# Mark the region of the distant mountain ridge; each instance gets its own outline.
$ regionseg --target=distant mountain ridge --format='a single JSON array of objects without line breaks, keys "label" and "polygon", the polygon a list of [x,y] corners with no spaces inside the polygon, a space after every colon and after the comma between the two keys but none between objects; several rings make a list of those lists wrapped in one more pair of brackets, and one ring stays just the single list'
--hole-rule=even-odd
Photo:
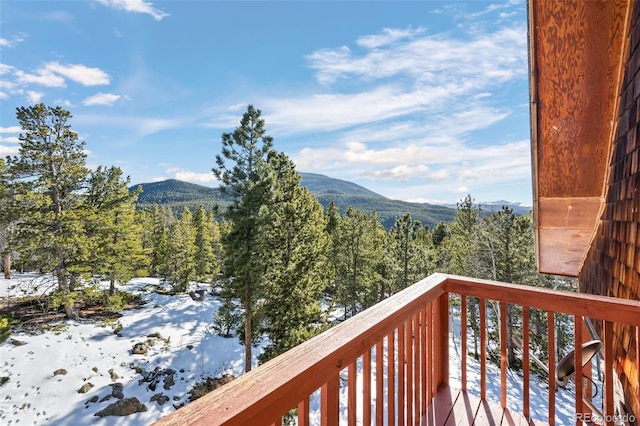
[{"label": "distant mountain ridge", "polygon": [[[313,173],[300,173],[302,178],[301,185],[307,188],[325,208],[333,201],[343,215],[349,206],[356,208],[368,214],[375,210],[379,214],[382,224],[388,229],[394,225],[395,221],[406,213],[410,213],[413,219],[433,228],[439,221],[450,222],[455,218],[456,206],[446,206],[421,203],[414,203],[390,199],[354,183]],[[139,197],[137,204],[137,208],[144,208],[156,204],[169,206],[177,213],[185,207],[195,209],[199,204],[210,210],[216,206],[224,209],[229,201],[228,197],[221,193],[219,189],[173,179],[163,181],[132,185],[131,190],[141,186],[143,190]],[[501,206],[494,206],[494,210],[498,210]],[[514,204],[505,202],[509,206]],[[488,209],[482,209],[486,211],[493,211]]]},{"label": "distant mountain ridge", "polygon": [[[532,210],[532,206],[526,206],[521,203],[515,203],[504,200],[497,200],[499,201],[487,202],[480,202],[476,204],[481,208],[482,212],[491,213],[499,211],[504,206],[511,208],[516,215],[523,215],[528,214]],[[445,206],[455,209],[458,207],[454,204],[445,204]]]}]

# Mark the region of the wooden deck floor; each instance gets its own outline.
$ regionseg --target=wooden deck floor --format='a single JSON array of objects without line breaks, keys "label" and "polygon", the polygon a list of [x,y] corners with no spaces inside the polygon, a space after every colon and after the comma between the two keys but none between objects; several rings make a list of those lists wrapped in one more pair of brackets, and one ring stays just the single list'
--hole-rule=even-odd
[{"label": "wooden deck floor", "polygon": [[492,425],[500,425],[517,426],[530,425],[540,426],[548,424],[540,421],[527,420],[522,413],[514,412],[508,409],[502,409],[499,404],[489,403],[467,393],[447,387],[443,387],[438,392],[428,410],[427,416],[422,419],[422,426],[458,426],[475,425],[479,426]]}]

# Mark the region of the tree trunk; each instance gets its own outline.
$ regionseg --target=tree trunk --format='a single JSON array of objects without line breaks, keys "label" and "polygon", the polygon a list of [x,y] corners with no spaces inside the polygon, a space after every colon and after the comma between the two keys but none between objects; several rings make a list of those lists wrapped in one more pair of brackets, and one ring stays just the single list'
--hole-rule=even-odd
[{"label": "tree trunk", "polygon": [[110,279],[109,296],[113,296],[115,293],[115,282],[113,278]]},{"label": "tree trunk", "polygon": [[9,279],[11,278],[11,272],[10,274],[11,266],[11,253],[9,250],[9,252],[5,254],[3,261],[4,274],[4,278],[8,280]]},{"label": "tree trunk", "polygon": [[245,373],[250,371],[252,367],[252,308],[250,294],[249,284],[245,284],[245,334],[244,338],[245,350]]},{"label": "tree trunk", "polygon": [[[70,288],[68,280],[64,268],[58,267],[56,270],[56,276],[58,280],[58,284],[59,290],[63,295],[68,295],[70,292]],[[66,318],[70,319],[74,319],[73,303],[69,299],[65,297],[63,304],[64,309]]]}]

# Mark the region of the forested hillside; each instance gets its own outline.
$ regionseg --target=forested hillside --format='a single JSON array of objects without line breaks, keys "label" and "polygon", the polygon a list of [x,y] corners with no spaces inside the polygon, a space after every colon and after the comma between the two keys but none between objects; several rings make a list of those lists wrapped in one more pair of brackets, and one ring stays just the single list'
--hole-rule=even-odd
[{"label": "forested hillside", "polygon": [[[306,187],[326,209],[331,202],[335,203],[340,213],[344,214],[350,206],[369,214],[374,211],[378,213],[381,222],[386,229],[390,228],[397,219],[408,213],[416,220],[431,227],[435,226],[439,221],[450,222],[455,217],[455,208],[436,205],[413,203],[389,199],[354,183],[317,174],[309,173],[298,173],[301,177],[301,186]],[[155,204],[170,207],[174,213],[178,214],[185,206],[194,211],[200,204],[207,209],[213,209],[217,204],[223,211],[228,205],[229,199],[217,189],[173,179],[165,181],[133,185],[130,190],[134,190],[141,186],[143,191],[138,197],[137,208],[147,208]]]}]

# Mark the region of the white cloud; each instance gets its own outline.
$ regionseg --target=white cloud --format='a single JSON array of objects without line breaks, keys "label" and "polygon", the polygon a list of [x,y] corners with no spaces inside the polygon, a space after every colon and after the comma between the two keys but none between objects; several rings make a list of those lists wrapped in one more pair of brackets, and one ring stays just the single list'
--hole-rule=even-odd
[{"label": "white cloud", "polygon": [[0,63],[0,75],[6,74],[12,72],[15,68],[12,66],[2,63]]},{"label": "white cloud", "polygon": [[356,43],[361,46],[370,49],[388,45],[400,40],[407,38],[411,38],[425,31],[424,28],[413,29],[409,28],[404,30],[400,29],[384,28],[381,34],[371,35],[367,35],[359,38]]},{"label": "white cloud", "polygon": [[433,35],[418,37],[407,42],[369,51],[359,57],[345,46],[334,49],[321,49],[307,56],[310,67],[316,71],[316,78],[320,83],[330,84],[350,76],[357,76],[374,79],[385,78],[396,76],[411,76],[419,82],[433,86],[448,82],[463,83],[469,79],[485,81],[498,71],[508,76],[512,73],[526,73],[526,54],[527,34],[525,26],[510,28],[503,28],[494,33],[471,34],[465,38],[452,38],[445,35]]},{"label": "white cloud", "polygon": [[0,157],[4,158],[6,156],[14,156],[19,154],[19,147],[17,146],[6,146],[0,145]]},{"label": "white cloud", "polygon": [[17,83],[26,85],[33,84],[39,85],[47,87],[64,87],[66,86],[64,78],[49,71],[45,70],[39,70],[37,74],[30,74],[26,73],[21,70],[18,70],[13,73],[15,74]]},{"label": "white cloud", "polygon": [[169,14],[154,7],[153,3],[142,0],[97,0],[101,3],[112,8],[123,10],[128,12],[141,13],[147,14],[153,17],[157,22],[168,16],[170,16]]},{"label": "white cloud", "polygon": [[15,87],[20,86],[36,85],[57,88],[66,87],[66,80],[70,80],[85,86],[106,85],[110,83],[110,78],[108,74],[98,68],[90,67],[80,64],[64,64],[54,61],[45,64],[33,73],[28,73],[5,64],[0,64],[0,74],[6,74],[12,72],[15,78],[15,82],[4,81],[0,82],[4,86],[9,89],[9,93],[16,94]]},{"label": "white cloud", "polygon": [[24,35],[15,35],[10,40],[6,38],[0,38],[0,47],[11,48],[15,48],[16,44],[21,42],[24,41]]},{"label": "white cloud", "polygon": [[17,137],[0,137],[0,142],[11,143],[18,144],[21,142],[19,138]]},{"label": "white cloud", "polygon": [[110,106],[114,104],[118,100],[122,97],[121,96],[108,93],[103,93],[101,92],[86,98],[83,102],[83,104],[88,106],[91,105],[103,105]]},{"label": "white cloud", "polygon": [[173,173],[175,178],[176,179],[188,182],[197,183],[207,183],[218,182],[212,172],[206,173],[199,173],[185,170],[181,169],[172,168],[167,170],[167,173]]},{"label": "white cloud", "polygon": [[[435,93],[428,93],[420,90],[414,91],[405,91],[394,86],[385,85],[355,94],[317,94],[309,96],[301,96],[289,98],[283,97],[263,100],[260,105],[264,105],[263,111],[274,111],[265,115],[265,119],[272,128],[276,127],[278,132],[287,133],[322,131],[330,131],[361,124],[385,120],[417,112],[427,108],[430,101],[434,100]],[[233,116],[236,122],[238,117]]]},{"label": "white cloud", "polygon": [[10,127],[0,127],[0,133],[19,133],[22,131],[21,127],[17,126],[12,126]]},{"label": "white cloud", "polygon": [[27,99],[29,103],[34,104],[35,104],[39,103],[44,95],[44,93],[35,91],[27,91]]},{"label": "white cloud", "polygon": [[72,64],[64,65],[57,62],[52,62],[45,64],[43,72],[51,72],[57,74],[81,84],[85,86],[106,85],[110,83],[110,78],[108,74],[98,68],[93,68],[80,64]]},{"label": "white cloud", "polygon": [[9,97],[9,95],[5,94],[7,93],[1,92],[0,93],[0,99],[8,99]]},{"label": "white cloud", "polygon": [[169,119],[146,117],[137,117],[117,115],[105,115],[83,114],[78,114],[74,116],[74,123],[86,126],[115,126],[123,128],[129,128],[131,133],[140,137],[150,135],[161,131],[180,127],[186,124],[186,120],[176,119]]}]

